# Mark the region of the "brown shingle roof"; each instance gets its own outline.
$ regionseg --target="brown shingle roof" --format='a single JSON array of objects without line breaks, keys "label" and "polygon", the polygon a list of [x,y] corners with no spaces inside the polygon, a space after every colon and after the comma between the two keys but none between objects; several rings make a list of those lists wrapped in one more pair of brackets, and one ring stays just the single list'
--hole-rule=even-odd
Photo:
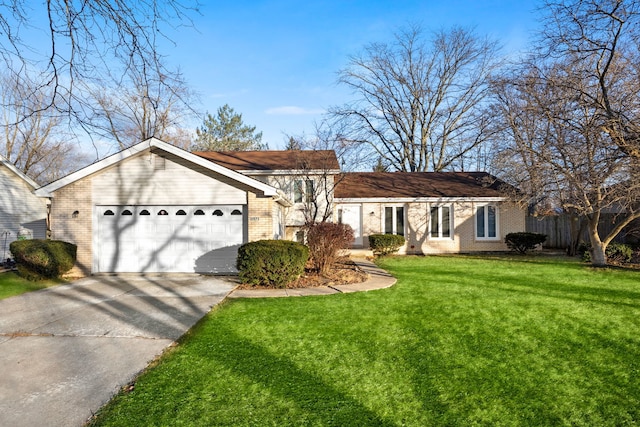
[{"label": "brown shingle roof", "polygon": [[271,150],[267,151],[245,151],[223,152],[195,152],[193,153],[227,168],[238,171],[308,170],[339,170],[340,168],[337,158],[333,150]]},{"label": "brown shingle roof", "polygon": [[488,173],[478,172],[380,172],[359,173],[342,174],[335,190],[335,198],[388,198],[451,197],[501,197],[505,195],[499,191],[500,186],[505,184]]}]

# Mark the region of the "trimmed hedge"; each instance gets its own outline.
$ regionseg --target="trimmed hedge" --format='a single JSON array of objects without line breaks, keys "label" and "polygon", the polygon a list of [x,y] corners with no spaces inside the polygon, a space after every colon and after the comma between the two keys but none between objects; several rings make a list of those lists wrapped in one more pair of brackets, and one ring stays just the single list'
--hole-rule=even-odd
[{"label": "trimmed hedge", "polygon": [[509,248],[522,254],[526,254],[529,250],[533,250],[539,245],[543,244],[546,240],[547,236],[543,234],[528,232],[516,232],[514,233],[508,233],[505,237],[505,243]]},{"label": "trimmed hedge", "polygon": [[401,247],[405,244],[405,239],[403,236],[391,234],[373,234],[369,236],[369,245],[372,250],[374,255],[381,256],[387,255],[395,252]]},{"label": "trimmed hedge", "polygon": [[273,286],[283,288],[304,273],[305,265],[309,257],[309,249],[304,245],[296,242],[283,240],[263,240],[244,244],[239,248],[236,266],[239,272],[239,278],[245,283],[253,285]]},{"label": "trimmed hedge", "polygon": [[29,280],[40,280],[60,277],[74,266],[76,259],[77,246],[67,242],[55,240],[48,240],[35,239],[31,240],[21,240],[15,241],[10,244],[10,250],[17,265],[19,275]]}]

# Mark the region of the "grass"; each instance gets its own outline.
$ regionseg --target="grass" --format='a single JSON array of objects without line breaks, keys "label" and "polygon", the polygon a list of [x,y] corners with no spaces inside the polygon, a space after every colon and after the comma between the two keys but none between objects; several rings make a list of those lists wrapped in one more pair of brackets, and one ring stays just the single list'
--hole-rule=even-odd
[{"label": "grass", "polygon": [[399,257],[382,260],[381,265],[399,279],[393,288],[373,292],[316,297],[229,301],[212,311],[173,350],[139,378],[132,392],[121,393],[103,410],[94,425],[197,426],[447,426],[470,425],[503,426],[616,426],[640,424],[640,272],[611,269],[594,269],[574,261],[541,257],[486,258],[456,256],[448,257]]},{"label": "grass", "polygon": [[24,293],[42,289],[62,283],[62,281],[30,281],[23,278],[12,272],[6,272],[4,273],[0,273],[0,299],[4,299],[13,296],[19,295]]}]

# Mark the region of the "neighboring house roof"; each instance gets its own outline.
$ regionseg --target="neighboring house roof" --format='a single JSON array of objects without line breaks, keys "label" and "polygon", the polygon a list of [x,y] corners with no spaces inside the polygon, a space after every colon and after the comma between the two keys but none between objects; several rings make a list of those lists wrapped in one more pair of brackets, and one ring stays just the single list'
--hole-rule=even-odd
[{"label": "neighboring house roof", "polygon": [[5,156],[0,155],[0,165],[6,167],[6,168],[26,182],[33,190],[39,187],[39,186],[36,182],[21,171],[17,167],[4,157]]},{"label": "neighboring house roof", "polygon": [[369,199],[382,198],[391,199],[414,198],[501,198],[505,196],[500,191],[500,187],[505,184],[488,173],[479,172],[356,172],[354,173],[346,173],[340,177],[335,190],[335,198],[340,199]]},{"label": "neighboring house roof", "polygon": [[268,171],[310,171],[315,170],[339,172],[340,166],[337,158],[333,150],[271,150],[267,151],[244,151],[222,152],[204,151],[194,152],[193,154],[209,160],[232,170],[245,172]]},{"label": "neighboring house roof", "polygon": [[263,193],[267,196],[278,196],[278,190],[271,186],[239,173],[224,166],[211,162],[184,150],[155,138],[150,138],[90,165],[42,187],[36,191],[36,195],[48,197],[51,193],[63,187],[102,170],[137,154],[149,149],[156,148],[181,158],[192,163],[246,185]]}]

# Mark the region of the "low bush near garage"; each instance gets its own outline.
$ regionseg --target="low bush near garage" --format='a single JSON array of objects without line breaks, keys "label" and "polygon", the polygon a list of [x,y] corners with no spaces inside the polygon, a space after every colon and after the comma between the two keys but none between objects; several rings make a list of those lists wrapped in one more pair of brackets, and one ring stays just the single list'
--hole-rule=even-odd
[{"label": "low bush near garage", "polygon": [[17,264],[18,271],[19,275],[29,280],[40,280],[60,277],[71,269],[75,263],[77,247],[73,244],[67,242],[55,240],[45,240],[36,239],[32,240],[27,240],[15,241],[10,244],[10,250]]},{"label": "low bush near garage", "polygon": [[246,284],[279,287],[284,288],[289,283],[303,274],[305,265],[309,257],[309,250],[306,246],[296,242],[280,240],[261,240],[263,241],[250,242],[243,245],[238,249],[237,266],[240,279]]}]

